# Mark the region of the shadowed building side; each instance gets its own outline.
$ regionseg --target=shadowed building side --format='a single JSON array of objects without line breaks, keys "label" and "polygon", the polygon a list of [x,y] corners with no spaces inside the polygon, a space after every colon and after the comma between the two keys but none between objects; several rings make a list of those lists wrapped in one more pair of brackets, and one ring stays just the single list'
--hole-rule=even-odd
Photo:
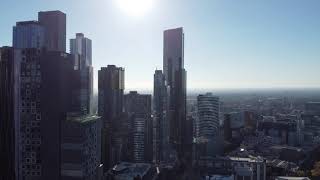
[{"label": "shadowed building side", "polygon": [[110,168],[120,161],[121,157],[120,157],[123,145],[122,138],[117,136],[115,129],[117,129],[116,124],[117,119],[121,117],[123,110],[124,79],[124,69],[113,65],[108,65],[108,67],[102,67],[98,72],[98,114],[101,118],[102,124],[102,140],[101,144],[102,148],[102,152],[101,157],[105,173],[109,168]]},{"label": "shadowed building side", "polygon": [[45,31],[45,47],[46,47],[48,51],[55,51],[66,52],[66,14],[60,11],[43,11],[38,13],[38,20],[40,24],[44,27]]},{"label": "shadowed building side", "polygon": [[169,91],[169,108],[170,134],[170,142],[177,152],[179,159],[181,159],[185,156],[186,144],[187,140],[186,139],[186,128],[187,130],[186,123],[186,72],[184,68],[184,35],[183,28],[177,28],[164,31],[164,36],[163,59],[163,71],[168,85]]},{"label": "shadowed building side", "polygon": [[3,180],[12,180],[16,178],[17,169],[16,156],[15,152],[15,148],[18,144],[15,133],[17,129],[16,124],[18,116],[17,109],[17,98],[19,93],[17,84],[19,79],[18,74],[19,65],[14,58],[15,50],[10,47],[2,47],[0,50],[0,170],[1,168],[0,179]]}]

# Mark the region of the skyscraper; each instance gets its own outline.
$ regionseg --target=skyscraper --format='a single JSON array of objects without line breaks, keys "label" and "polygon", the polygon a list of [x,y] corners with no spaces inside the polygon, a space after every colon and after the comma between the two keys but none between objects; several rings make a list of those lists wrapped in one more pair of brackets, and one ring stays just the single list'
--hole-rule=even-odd
[{"label": "skyscraper", "polygon": [[45,30],[45,47],[46,47],[48,51],[55,51],[66,52],[66,14],[60,11],[46,11],[42,12],[38,12],[38,20]]},{"label": "skyscraper", "polygon": [[130,141],[132,152],[132,161],[137,162],[152,162],[153,158],[153,129],[151,115],[151,95],[143,95],[139,94],[135,91],[131,91],[130,93],[125,95],[125,111],[129,114],[130,124]]},{"label": "skyscraper", "polygon": [[206,93],[208,94],[200,95],[197,97],[198,107],[198,119],[199,117],[198,126],[198,133],[199,137],[209,138],[218,134],[219,128],[219,98],[212,95],[212,93]]},{"label": "skyscraper", "polygon": [[175,84],[175,77],[176,71],[181,70],[179,69],[184,69],[184,35],[183,28],[179,28],[175,29],[171,29],[164,31],[164,39],[163,44],[164,42],[163,53],[163,71],[169,86],[174,86]]},{"label": "skyscraper", "polygon": [[9,47],[2,47],[0,50],[0,166],[1,170],[0,177],[1,180],[11,180],[15,179],[16,175],[16,166],[19,165],[15,163],[16,156],[15,155],[15,148],[19,143],[15,140],[16,136],[15,133],[17,130],[16,124],[18,116],[17,107],[18,106],[17,101],[18,94],[17,83],[18,83],[17,72],[19,69],[19,64],[15,61],[14,56],[15,52],[13,48]]},{"label": "skyscraper", "polygon": [[[14,104],[14,117],[15,135],[10,137],[20,144],[14,147],[16,154],[13,154],[16,160],[16,172],[18,180],[43,180],[41,179],[54,180],[61,179],[61,175],[62,165],[66,165],[66,163],[62,164],[62,152],[61,146],[63,138],[69,138],[67,143],[77,143],[76,141],[81,139],[83,143],[88,143],[84,138],[93,139],[88,145],[91,155],[85,153],[90,152],[83,148],[78,151],[87,155],[79,156],[86,165],[76,169],[84,170],[83,175],[85,179],[95,179],[94,175],[100,163],[100,146],[101,142],[99,136],[100,132],[99,128],[95,128],[98,124],[87,115],[90,110],[90,96],[92,92],[92,68],[90,64],[85,63],[88,59],[80,54],[67,54],[65,51],[65,14],[59,11],[39,12],[39,22],[33,21],[17,23],[13,34],[14,44],[18,49],[14,51],[13,61],[6,61],[6,67],[2,67],[7,71],[1,71],[1,76],[7,80],[0,83],[14,83],[13,87],[8,84],[12,91],[4,100],[8,102],[13,94],[14,103],[7,102],[8,106],[2,110],[7,111]],[[89,126],[83,126],[84,136],[78,139],[70,137],[78,136],[77,125],[89,125],[81,122],[67,124],[70,118],[67,112],[75,112],[77,116],[70,119],[82,119],[92,122]],[[62,132],[64,125],[69,125],[73,127],[75,131],[71,131],[67,133]],[[77,171],[72,171],[74,167],[66,166],[64,170],[71,170],[73,175],[78,176]],[[7,89],[1,87],[0,92],[4,92],[1,96],[8,92]],[[17,71],[13,73],[11,63],[15,63],[13,67]],[[87,53],[91,53],[91,48],[88,48]],[[7,78],[14,75],[13,80]],[[4,53],[8,56],[12,53]],[[3,114],[9,117],[11,114]],[[3,141],[5,144],[10,142]]]},{"label": "skyscraper", "polygon": [[186,113],[186,72],[184,68],[184,37],[183,28],[177,28],[164,31],[164,41],[163,68],[169,90],[169,108],[170,130],[170,141],[176,150],[179,158],[183,158],[187,152],[186,143],[187,145],[186,132]]},{"label": "skyscraper", "polygon": [[124,82],[124,69],[113,65],[108,65],[108,67],[102,67],[98,72],[98,115],[101,116],[102,124],[102,162],[104,166],[105,171],[116,164],[121,158],[121,153],[123,146],[121,137],[116,136],[117,132],[116,121],[120,118],[123,111],[123,104]]},{"label": "skyscraper", "polygon": [[43,139],[42,140],[41,127],[42,118],[41,107],[42,105],[40,93],[41,83],[41,72],[40,65],[41,49],[30,48],[28,49],[24,49],[17,53],[15,57],[16,61],[21,63],[20,65],[21,67],[18,73],[20,80],[18,86],[20,94],[18,101],[18,106],[19,118],[18,120],[17,139],[20,145],[16,147],[18,168],[18,179],[20,180],[29,179],[40,180],[42,175],[42,160],[41,147]]},{"label": "skyscraper", "polygon": [[75,39],[70,39],[70,53],[73,54],[78,54],[82,56],[83,56],[84,62],[83,64],[87,66],[92,66],[92,41],[86,37],[85,38],[83,33],[77,33]]},{"label": "skyscraper", "polygon": [[18,86],[20,94],[18,101],[19,105],[17,109],[19,113],[17,122],[18,126],[17,135],[19,146],[15,147],[18,155],[17,163],[19,164],[18,171],[18,178],[22,180],[25,179],[60,179],[60,161],[61,153],[60,149],[61,139],[61,125],[63,120],[65,120],[66,114],[71,107],[72,77],[73,65],[73,59],[71,55],[61,52],[48,52],[33,48],[27,48],[16,53],[15,60],[21,62],[18,74],[19,83]]},{"label": "skyscraper", "polygon": [[74,92],[74,97],[76,97],[73,101],[75,105],[79,109],[85,114],[90,113],[92,113],[93,86],[93,74],[92,59],[92,55],[91,40],[87,38],[86,39],[82,33],[77,33],[75,39],[70,39],[70,53],[76,56],[75,59],[75,74],[76,72],[78,78],[76,79],[77,83],[76,84],[77,88]]},{"label": "skyscraper", "polygon": [[25,21],[23,22],[17,22],[15,27],[14,25],[13,30],[13,47],[22,49],[23,48],[43,48],[45,45],[45,30],[43,26],[37,21]]},{"label": "skyscraper", "polygon": [[52,180],[56,179],[60,179],[61,163],[60,156],[61,158],[61,129],[64,121],[65,121],[67,113],[71,108],[71,100],[73,87],[72,84],[73,80],[72,73],[74,71],[73,66],[73,56],[64,52],[59,52],[52,51],[48,52],[42,52],[40,59],[40,71],[41,79],[39,79],[40,86],[40,90],[36,91],[41,98],[40,101],[40,106],[41,119],[40,123],[41,139],[41,165],[42,179]]},{"label": "skyscraper", "polygon": [[212,95],[212,93],[206,93],[208,94],[200,95],[197,97],[198,107],[198,133],[197,133],[199,137],[198,136],[199,143],[204,145],[204,150],[205,150],[202,154],[202,156],[215,156],[217,152],[218,154],[222,148],[222,144],[220,144],[220,132],[219,127],[220,129],[219,122],[219,98]]},{"label": "skyscraper", "polygon": [[164,74],[163,74],[161,70],[156,70],[154,76],[154,84],[153,107],[154,129],[154,146],[155,158],[156,162],[159,162],[167,160],[168,151],[169,143],[169,123],[167,115],[168,101],[168,94],[167,87]]}]

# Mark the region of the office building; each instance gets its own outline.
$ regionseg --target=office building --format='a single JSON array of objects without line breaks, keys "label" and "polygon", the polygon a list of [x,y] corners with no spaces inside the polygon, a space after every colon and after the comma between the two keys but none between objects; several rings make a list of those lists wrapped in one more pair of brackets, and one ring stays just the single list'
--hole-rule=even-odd
[{"label": "office building", "polygon": [[117,131],[116,124],[117,120],[122,117],[121,116],[123,112],[123,104],[124,82],[124,69],[113,65],[108,65],[108,67],[103,67],[99,70],[98,75],[98,114],[101,118],[102,122],[102,162],[104,167],[104,171],[106,171],[120,161],[122,152],[125,150],[123,144],[124,143],[121,138],[116,136]]},{"label": "office building", "polygon": [[179,158],[183,158],[186,154],[188,148],[185,147],[187,143],[186,134],[186,126],[186,72],[184,68],[184,34],[182,28],[177,28],[164,31],[164,37],[163,72],[165,76],[169,90],[169,96],[168,115],[170,123],[170,142],[176,151]]},{"label": "office building", "polygon": [[41,127],[42,118],[41,107],[41,97],[39,92],[41,85],[41,73],[40,64],[41,50],[32,48],[33,49],[24,49],[15,55],[15,60],[21,63],[21,67],[19,72],[18,72],[20,80],[18,86],[20,93],[18,101],[18,113],[19,111],[18,120],[18,125],[19,129],[17,133],[17,141],[20,142],[16,149],[18,159],[16,161],[18,164],[18,179],[20,180],[29,179],[40,180],[42,175],[42,161],[41,146],[43,139],[42,140]]},{"label": "office building", "polygon": [[51,51],[49,52],[43,52],[40,59],[40,72],[41,78],[39,78],[40,87],[40,91],[35,91],[40,93],[40,113],[41,119],[40,123],[41,131],[41,165],[42,179],[60,179],[61,161],[60,163],[61,151],[61,132],[62,122],[65,120],[67,112],[69,112],[72,106],[71,101],[73,87],[71,82],[73,82],[72,76],[73,70],[73,56],[64,52]]},{"label": "office building", "polygon": [[76,38],[74,39],[70,39],[70,53],[73,54],[78,54],[82,56],[84,60],[83,63],[86,66],[92,66],[92,41],[89,39],[85,37],[83,33],[76,33]]},{"label": "office building", "polygon": [[320,114],[320,102],[307,102],[305,105],[305,113],[309,115],[315,115],[319,116]]},{"label": "office building", "polygon": [[74,92],[74,97],[78,97],[73,100],[74,105],[84,114],[92,113],[93,87],[93,74],[92,59],[92,55],[91,40],[87,38],[86,39],[82,33],[77,33],[75,39],[70,39],[70,53],[75,56],[75,73],[77,74],[76,83],[77,88]]},{"label": "office building", "polygon": [[174,86],[175,81],[175,77],[176,71],[177,71],[184,68],[184,35],[183,28],[178,28],[176,29],[172,29],[164,31],[164,37],[163,58],[163,71],[169,86]]},{"label": "office building", "polygon": [[38,20],[40,24],[44,27],[45,31],[45,47],[46,47],[48,51],[55,51],[66,52],[66,14],[60,11],[46,11],[42,12],[38,12]]},{"label": "office building", "polygon": [[[16,83],[12,88],[16,104],[14,108],[17,112],[14,116],[15,127],[16,131],[14,136],[12,136],[19,145],[15,146],[15,150],[16,168],[17,179],[22,180],[40,180],[44,179],[51,180],[61,179],[61,140],[62,131],[66,121],[69,122],[67,118],[68,112],[76,112],[79,117],[86,117],[90,112],[90,102],[92,94],[92,75],[93,71],[91,65],[87,65],[85,61],[91,61],[83,57],[82,54],[69,54],[65,53],[66,15],[59,11],[50,11],[48,12],[39,12],[39,21],[18,22],[14,28],[13,37],[14,48],[19,48],[14,53],[14,67],[18,70],[14,74],[14,81],[7,81],[3,83]],[[95,148],[94,152],[95,158],[94,162],[92,156],[85,156],[83,160],[85,164],[81,164],[82,168],[88,169],[82,174],[87,178],[96,179],[96,177],[91,178],[91,174],[95,174],[96,167],[100,167],[100,137],[95,141],[93,141],[87,146]],[[100,134],[99,129],[90,128],[88,127],[85,132],[89,129],[95,135]],[[68,137],[77,136],[76,131],[69,131]],[[91,48],[88,47],[87,53],[91,53]],[[10,69],[6,74],[12,73]],[[71,123],[74,128],[78,126]],[[82,149],[85,154],[87,151]]]},{"label": "office building", "polygon": [[19,93],[17,84],[19,83],[17,76],[18,76],[19,64],[15,59],[15,50],[10,47],[2,47],[0,50],[0,145],[1,149],[0,152],[0,169],[1,167],[0,179],[5,180],[11,180],[16,178],[16,172],[18,164],[15,163],[16,156],[14,152],[19,143],[15,140],[17,128],[16,124],[18,116],[17,107],[18,106],[17,99]]},{"label": "office building", "polygon": [[154,130],[154,157],[156,162],[164,161],[167,160],[169,144],[169,120],[167,116],[168,100],[168,93],[166,84],[165,77],[161,70],[156,70],[154,76],[154,87],[153,104],[153,108]]},{"label": "office building", "polygon": [[65,118],[66,114],[71,106],[71,99],[72,81],[71,76],[73,69],[73,59],[71,55],[60,52],[48,52],[33,48],[22,49],[15,57],[17,61],[21,62],[19,74],[19,82],[18,86],[20,93],[18,101],[19,105],[18,109],[19,113],[17,138],[20,143],[18,147],[16,147],[18,168],[18,176],[20,180],[29,179],[60,179],[60,165],[61,123]]},{"label": "office building", "polygon": [[131,91],[130,93],[125,95],[125,111],[129,114],[130,134],[130,144],[132,152],[131,153],[133,162],[152,162],[153,158],[153,129],[151,115],[151,95],[143,95],[139,94],[135,91]]},{"label": "office building", "polygon": [[37,21],[25,21],[23,22],[18,22],[15,24],[17,25],[13,27],[13,47],[21,49],[26,48],[43,48],[45,45],[45,30],[43,26]]},{"label": "office building", "polygon": [[298,132],[300,123],[299,123],[294,119],[277,119],[277,121],[273,122],[268,121],[260,122],[259,122],[257,127],[257,131],[262,133],[265,136],[271,137],[271,139],[274,144],[281,145],[286,144],[291,146],[295,146],[300,143],[299,142],[299,136]]},{"label": "office building", "polygon": [[[92,109],[93,89],[93,68],[91,67],[86,67],[82,69],[79,69],[75,67],[75,69],[73,73],[74,78],[72,83],[74,86],[73,92],[72,93],[72,97],[73,111],[81,112],[83,115],[88,114],[94,113]],[[79,56],[75,55],[74,58],[79,58]]]},{"label": "office building", "polygon": [[100,118],[96,116],[88,115],[82,115],[78,113],[68,113],[67,116],[66,121],[63,122],[61,139],[62,137],[61,148],[61,180],[67,180],[71,179],[76,180],[95,180],[100,178],[98,172],[100,167],[101,145],[101,139]]}]

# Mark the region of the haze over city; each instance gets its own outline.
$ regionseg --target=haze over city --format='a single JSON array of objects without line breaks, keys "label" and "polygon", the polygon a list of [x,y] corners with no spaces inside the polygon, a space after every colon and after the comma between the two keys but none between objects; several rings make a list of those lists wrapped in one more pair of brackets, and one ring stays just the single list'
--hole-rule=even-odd
[{"label": "haze over city", "polygon": [[320,55],[320,29],[319,12],[320,2],[316,0],[303,1],[295,0],[278,0],[262,1],[244,0],[240,1],[222,0],[203,0],[199,1],[183,0],[137,0],[132,2],[124,0],[61,0],[49,1],[33,0],[23,1],[11,0],[1,2],[0,11],[0,46],[12,45],[12,28],[17,21],[35,19],[38,11],[58,9],[68,14],[67,25],[67,39],[73,38],[75,33],[81,32],[92,39],[93,45],[93,66],[95,70],[95,90],[97,86],[97,70],[109,64],[116,64],[125,68],[126,78],[126,89],[151,90],[153,86],[153,73],[155,69],[162,69],[163,55],[163,29],[183,27],[185,34],[185,66],[188,76],[187,89],[264,88],[318,88],[320,83],[319,59]]}]

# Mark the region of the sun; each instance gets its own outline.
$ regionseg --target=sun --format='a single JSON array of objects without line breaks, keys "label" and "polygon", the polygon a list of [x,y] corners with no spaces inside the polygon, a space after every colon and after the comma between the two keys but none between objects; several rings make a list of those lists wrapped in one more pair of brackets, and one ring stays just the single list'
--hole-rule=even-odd
[{"label": "sun", "polygon": [[115,0],[119,8],[126,13],[131,16],[133,16],[137,17],[145,15],[147,12],[151,11],[152,8],[154,4],[154,0]]}]

